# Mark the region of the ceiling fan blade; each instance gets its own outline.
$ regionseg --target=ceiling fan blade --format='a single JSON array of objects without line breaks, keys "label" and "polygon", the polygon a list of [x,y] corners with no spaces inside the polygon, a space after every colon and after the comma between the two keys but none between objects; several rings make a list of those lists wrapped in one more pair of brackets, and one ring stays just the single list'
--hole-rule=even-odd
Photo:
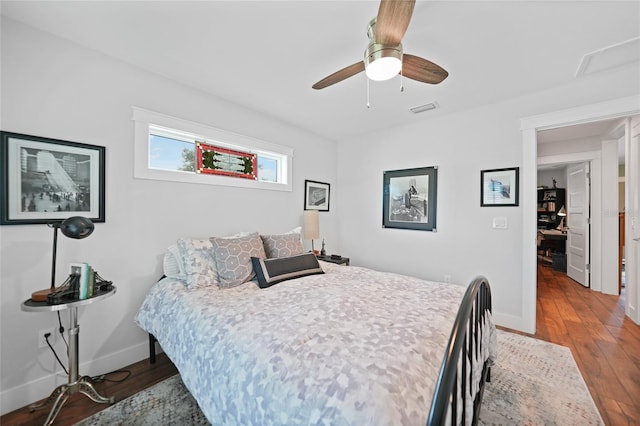
[{"label": "ceiling fan blade", "polygon": [[441,67],[425,59],[409,54],[403,54],[402,75],[405,77],[418,81],[431,84],[438,84],[448,77],[448,72]]},{"label": "ceiling fan blade", "polygon": [[387,45],[399,45],[408,27],[413,11],[415,4],[415,0],[381,0],[378,12],[375,33],[375,38],[377,43]]},{"label": "ceiling fan blade", "polygon": [[330,75],[319,81],[312,86],[313,89],[319,90],[339,82],[359,73],[365,70],[365,66],[363,61],[359,61],[336,72]]}]

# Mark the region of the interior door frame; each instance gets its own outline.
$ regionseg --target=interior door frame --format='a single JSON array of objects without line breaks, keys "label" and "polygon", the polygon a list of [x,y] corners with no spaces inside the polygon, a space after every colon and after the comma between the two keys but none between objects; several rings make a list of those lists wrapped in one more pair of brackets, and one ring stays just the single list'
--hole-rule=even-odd
[{"label": "interior door frame", "polygon": [[[523,288],[521,330],[533,334],[536,328],[537,270],[536,248],[537,238],[536,190],[537,178],[537,131],[607,119],[622,118],[633,115],[640,114],[640,95],[637,95],[605,102],[528,117],[521,118],[522,150],[522,168],[520,174],[522,195],[521,200],[522,221],[523,225],[522,266],[522,284]],[[632,318],[635,322],[640,323],[640,318]]]}]

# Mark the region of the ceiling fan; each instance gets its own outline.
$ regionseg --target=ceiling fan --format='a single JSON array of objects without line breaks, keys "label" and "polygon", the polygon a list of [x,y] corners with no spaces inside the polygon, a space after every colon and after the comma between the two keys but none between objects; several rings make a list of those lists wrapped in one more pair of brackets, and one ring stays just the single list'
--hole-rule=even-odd
[{"label": "ceiling fan", "polygon": [[381,0],[377,16],[370,21],[367,33],[369,40],[369,44],[364,54],[364,59],[340,70],[315,83],[312,88],[317,90],[322,89],[365,71],[369,79],[379,81],[387,80],[400,73],[405,77],[424,83],[437,84],[443,81],[448,76],[448,72],[434,63],[422,58],[408,54],[403,54],[401,41],[408,27],[415,4],[415,0]]}]

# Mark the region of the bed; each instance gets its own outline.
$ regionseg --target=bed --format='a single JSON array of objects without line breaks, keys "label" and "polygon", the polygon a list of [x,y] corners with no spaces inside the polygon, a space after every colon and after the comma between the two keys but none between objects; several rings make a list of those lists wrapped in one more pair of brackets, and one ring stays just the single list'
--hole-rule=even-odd
[{"label": "bed", "polygon": [[[315,260],[315,264],[299,273],[271,274],[271,278],[286,277],[261,288],[264,280],[255,262],[269,257],[265,252],[253,257],[251,280],[228,287],[211,284],[211,274],[222,276],[221,263],[209,259],[185,262],[187,273],[165,277],[152,286],[134,319],[149,334],[151,360],[155,357],[155,340],[177,367],[184,383],[212,424],[263,425],[365,425],[476,424],[478,417],[484,384],[490,377],[489,371],[495,357],[495,329],[491,316],[491,294],[487,279],[478,276],[468,287],[425,280],[353,266],[342,266]],[[282,263],[298,256],[313,264],[312,256],[285,251]],[[213,253],[202,239],[201,253]],[[189,274],[189,268],[198,270],[199,274]],[[183,250],[177,257],[188,256]]]}]

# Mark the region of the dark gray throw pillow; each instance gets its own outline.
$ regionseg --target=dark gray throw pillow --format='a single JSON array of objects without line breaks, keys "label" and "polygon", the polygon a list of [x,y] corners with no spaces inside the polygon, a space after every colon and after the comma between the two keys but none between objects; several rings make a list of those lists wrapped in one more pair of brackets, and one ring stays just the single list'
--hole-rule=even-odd
[{"label": "dark gray throw pillow", "polygon": [[307,253],[294,256],[281,258],[264,259],[256,257],[251,258],[254,271],[257,277],[260,288],[266,288],[283,281],[305,276],[324,273],[318,262],[316,256],[312,253]]}]

